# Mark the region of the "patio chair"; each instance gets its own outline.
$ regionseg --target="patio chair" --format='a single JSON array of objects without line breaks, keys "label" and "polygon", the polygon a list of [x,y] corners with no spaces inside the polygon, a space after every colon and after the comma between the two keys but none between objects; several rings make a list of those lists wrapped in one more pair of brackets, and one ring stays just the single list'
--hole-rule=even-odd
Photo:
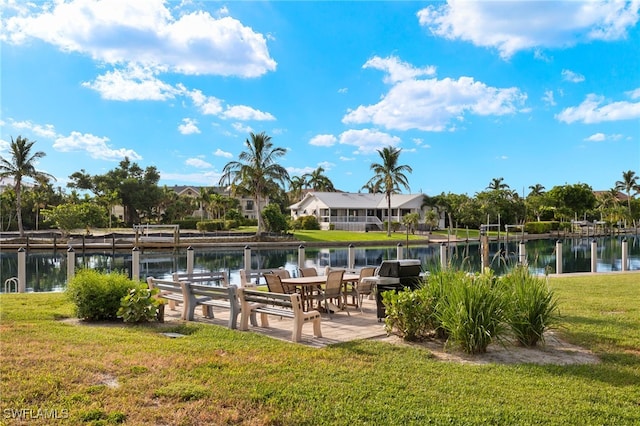
[{"label": "patio chair", "polygon": [[290,294],[292,293],[289,288],[289,286],[284,286],[279,275],[273,274],[264,274],[267,284],[269,292],[279,293],[286,294]]},{"label": "patio chair", "polygon": [[[322,297],[324,301],[325,308],[331,317],[332,311],[345,310],[350,317],[350,315],[346,305],[345,295],[343,291],[343,282],[344,270],[329,271]],[[331,302],[333,299],[337,300],[337,305]]]},{"label": "patio chair", "polygon": [[370,277],[375,275],[376,267],[363,267],[359,273],[359,280],[352,285],[351,294],[355,298],[362,313],[363,311],[363,301],[365,295],[371,295],[373,292],[373,285],[371,281],[364,280],[362,279],[366,277]]},{"label": "patio chair", "polygon": [[299,276],[303,277],[312,276],[317,276],[318,272],[316,268],[312,267],[308,267],[304,268],[299,268],[298,271]]}]

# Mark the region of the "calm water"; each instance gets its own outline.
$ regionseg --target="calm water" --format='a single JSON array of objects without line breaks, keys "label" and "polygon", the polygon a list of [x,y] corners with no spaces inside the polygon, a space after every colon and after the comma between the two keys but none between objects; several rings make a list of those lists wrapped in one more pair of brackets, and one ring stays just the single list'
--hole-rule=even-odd
[{"label": "calm water", "polygon": [[[59,291],[65,288],[67,276],[67,252],[59,250],[42,252],[31,251],[27,256],[27,291]],[[239,284],[238,270],[244,267],[244,251],[240,249],[235,250],[205,249],[199,248],[194,251],[194,270],[229,270],[232,284]],[[140,253],[140,273],[142,280],[148,276],[167,278],[174,272],[186,272],[186,250],[170,251],[145,251]],[[86,252],[76,251],[76,268],[89,268],[106,271],[131,271],[132,255],[130,251],[100,251]],[[591,272],[591,238],[563,239],[563,272]],[[292,272],[296,270],[298,262],[298,248],[294,247],[285,249],[252,249],[252,268],[257,269],[284,267]],[[532,271],[536,273],[554,273],[556,268],[555,240],[535,240],[526,242],[527,259]],[[601,272],[621,270],[621,237],[597,238],[597,270]],[[306,265],[321,268],[328,266],[346,267],[348,260],[348,250],[346,246],[335,248],[306,248],[305,253]],[[480,249],[478,241],[448,246],[450,263],[465,270],[476,272],[481,269]],[[491,242],[490,247],[491,268],[499,274],[503,273],[518,261],[518,242],[501,243]],[[396,259],[396,247],[355,248],[356,267],[380,264],[382,260]],[[419,258],[426,270],[437,268],[440,262],[440,244],[404,247],[404,258]],[[0,285],[8,278],[17,276],[17,251],[8,252],[2,251],[0,255]],[[640,241],[636,236],[627,237],[631,270],[640,270]],[[503,259],[495,255],[504,247],[506,254]],[[0,291],[5,291],[2,284]]]}]

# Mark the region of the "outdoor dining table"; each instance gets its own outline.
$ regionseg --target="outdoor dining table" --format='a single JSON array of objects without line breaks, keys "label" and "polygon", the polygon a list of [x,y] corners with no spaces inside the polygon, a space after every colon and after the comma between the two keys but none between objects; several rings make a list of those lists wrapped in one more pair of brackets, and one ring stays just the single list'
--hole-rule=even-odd
[{"label": "outdoor dining table", "polygon": [[[294,277],[281,279],[281,282],[285,285],[293,286],[300,289],[301,298],[302,300],[304,309],[308,311],[313,308],[312,303],[313,299],[309,297],[312,293],[313,289],[326,284],[327,275],[319,275],[317,276]],[[346,287],[348,283],[353,283],[358,282],[360,278],[359,274],[345,273],[343,276],[343,285],[346,291]]]}]

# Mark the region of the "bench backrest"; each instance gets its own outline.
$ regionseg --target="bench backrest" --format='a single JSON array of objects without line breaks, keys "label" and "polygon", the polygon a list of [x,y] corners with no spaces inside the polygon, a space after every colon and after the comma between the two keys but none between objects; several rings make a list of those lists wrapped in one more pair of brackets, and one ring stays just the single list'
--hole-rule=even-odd
[{"label": "bench backrest", "polygon": [[299,304],[299,309],[302,309],[299,294],[287,294],[267,292],[243,288],[238,289],[239,300],[251,303],[257,303],[287,308],[295,309]]},{"label": "bench backrest", "polygon": [[156,288],[162,292],[167,292],[182,293],[182,288],[179,282],[174,281],[170,280],[166,280],[156,279],[152,277],[147,277],[147,281],[149,289]]},{"label": "bench backrest", "polygon": [[212,283],[219,286],[221,284],[225,287],[229,286],[229,281],[227,273],[223,271],[213,271],[209,272],[197,272],[189,274],[187,273],[173,273],[173,281],[187,281],[193,283]]},{"label": "bench backrest", "polygon": [[184,286],[189,294],[201,296],[206,296],[213,299],[218,299],[236,301],[236,289],[237,287],[233,285],[228,287],[216,287],[197,284],[190,282],[184,282]]}]

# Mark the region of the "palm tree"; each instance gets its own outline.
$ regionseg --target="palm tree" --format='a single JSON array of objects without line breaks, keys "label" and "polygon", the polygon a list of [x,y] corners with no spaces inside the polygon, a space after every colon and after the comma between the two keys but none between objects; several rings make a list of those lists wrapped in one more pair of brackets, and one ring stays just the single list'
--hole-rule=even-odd
[{"label": "palm tree", "polygon": [[306,179],[306,183],[315,191],[334,192],[335,190],[334,186],[330,179],[324,174],[324,168],[319,167],[312,172],[301,176]]},{"label": "palm tree", "polygon": [[398,165],[398,161],[401,149],[390,146],[377,151],[382,159],[382,163],[375,163],[371,164],[371,169],[375,174],[368,183],[374,188],[378,188],[385,193],[387,201],[388,220],[387,227],[387,236],[391,237],[391,195],[399,192],[399,184],[409,189],[408,180],[404,172],[412,173],[412,168],[407,165]]},{"label": "palm tree", "polygon": [[531,191],[530,190],[529,196],[539,196],[544,194],[545,192],[545,187],[539,183],[528,187]]},{"label": "palm tree", "polygon": [[257,236],[262,233],[263,225],[260,202],[270,192],[275,182],[280,183],[284,186],[289,180],[289,176],[287,170],[277,163],[277,159],[286,154],[286,149],[272,146],[271,137],[262,132],[256,135],[252,132],[249,139],[245,140],[246,151],[242,151],[239,155],[239,161],[231,161],[224,166],[222,175],[220,179],[220,184],[227,181],[244,188],[253,196],[256,208],[258,225]]},{"label": "palm tree", "polygon": [[304,176],[293,176],[290,180],[290,197],[292,202],[298,202],[301,198],[303,188],[307,185]]},{"label": "palm tree", "polygon": [[379,188],[375,186],[372,182],[368,182],[360,189],[367,191],[367,192],[372,194],[381,192]]},{"label": "palm tree", "polygon": [[18,228],[20,236],[24,237],[24,232],[22,220],[21,205],[22,188],[23,178],[28,177],[34,179],[39,179],[50,178],[56,180],[52,175],[35,170],[35,162],[46,155],[46,153],[39,151],[31,153],[32,148],[36,141],[30,141],[26,138],[19,136],[14,140],[12,136],[9,149],[11,156],[10,161],[0,156],[0,178],[12,177],[16,196],[16,208]]},{"label": "palm tree", "polygon": [[486,188],[486,189],[493,190],[499,190],[508,189],[509,185],[505,183],[502,183],[504,179],[505,178],[502,177],[498,178],[494,178],[492,179],[490,184]]},{"label": "palm tree", "polygon": [[635,193],[640,193],[640,183],[637,182],[639,178],[634,171],[630,170],[622,173],[623,179],[615,182],[615,189],[620,191],[624,191],[627,196],[627,200],[629,215],[631,218],[631,193],[632,189]]}]

